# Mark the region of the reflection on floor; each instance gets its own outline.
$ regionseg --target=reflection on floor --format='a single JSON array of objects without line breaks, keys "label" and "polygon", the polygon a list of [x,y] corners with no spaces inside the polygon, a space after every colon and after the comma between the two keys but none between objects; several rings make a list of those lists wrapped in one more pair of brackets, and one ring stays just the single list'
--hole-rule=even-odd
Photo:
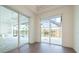
[{"label": "reflection on floor", "polygon": [[62,45],[62,38],[55,37],[51,37],[49,40],[49,37],[41,37],[41,42],[48,42],[48,44],[50,40],[50,43],[61,45]]},{"label": "reflection on floor", "polygon": [[6,52],[9,53],[75,53],[75,51],[71,48],[64,47],[56,45],[45,43],[36,43],[32,44],[26,44],[24,45],[19,48],[17,48],[13,50]]}]

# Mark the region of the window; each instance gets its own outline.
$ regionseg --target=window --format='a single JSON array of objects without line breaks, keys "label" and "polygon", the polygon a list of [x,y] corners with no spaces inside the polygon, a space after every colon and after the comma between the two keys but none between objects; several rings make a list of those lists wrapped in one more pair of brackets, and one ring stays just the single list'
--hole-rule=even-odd
[{"label": "window", "polygon": [[[10,50],[15,48],[18,47],[18,43],[20,47],[22,45],[29,42],[28,39],[29,41],[29,36],[28,38],[29,34],[28,31],[29,33],[29,18],[23,15],[11,10],[6,8],[2,6],[0,6],[0,52],[5,52],[10,51]],[[19,17],[18,18],[18,16],[19,16]],[[18,21],[19,21],[19,22],[18,23]]]},{"label": "window", "polygon": [[50,19],[46,19],[48,20],[42,19],[41,22],[41,42],[43,42],[55,44],[62,45],[62,28],[61,21],[61,17],[57,16]]}]

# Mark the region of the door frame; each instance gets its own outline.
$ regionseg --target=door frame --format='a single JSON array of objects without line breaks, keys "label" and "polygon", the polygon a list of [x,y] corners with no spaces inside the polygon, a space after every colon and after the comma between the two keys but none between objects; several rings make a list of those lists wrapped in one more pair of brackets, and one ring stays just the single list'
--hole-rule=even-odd
[{"label": "door frame", "polygon": [[[20,47],[20,15],[27,17],[29,19],[31,18],[29,17],[28,17],[22,14],[18,13],[18,47]],[[28,34],[28,43],[26,43],[27,45],[30,41],[30,19],[28,24],[29,28],[28,26],[29,29]],[[26,30],[27,30],[27,29],[26,28]]]},{"label": "door frame", "polygon": [[[55,45],[63,46],[63,37],[62,33],[63,35],[62,24],[62,16],[58,16],[61,17],[61,30],[62,30],[61,34],[62,44],[61,45],[57,44],[53,44]],[[40,43],[48,43],[48,42],[42,42],[41,35],[41,23],[40,24]],[[52,44],[51,41],[51,35],[50,37],[51,33],[50,33],[49,37],[49,44]],[[52,17],[48,17],[47,19],[49,20],[54,17],[56,17],[54,16]],[[51,24],[49,24],[49,28],[51,28]],[[49,33],[51,30],[52,29],[49,29]],[[40,23],[41,21],[41,19],[40,17]]]}]

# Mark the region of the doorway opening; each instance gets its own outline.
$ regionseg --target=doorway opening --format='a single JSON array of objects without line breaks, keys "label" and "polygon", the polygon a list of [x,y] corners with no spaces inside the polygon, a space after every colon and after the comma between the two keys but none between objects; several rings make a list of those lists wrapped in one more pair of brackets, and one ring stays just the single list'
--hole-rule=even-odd
[{"label": "doorway opening", "polygon": [[41,42],[49,43],[53,44],[62,45],[62,17],[60,16],[56,16],[54,17],[53,17],[49,19],[42,19],[41,22]]}]

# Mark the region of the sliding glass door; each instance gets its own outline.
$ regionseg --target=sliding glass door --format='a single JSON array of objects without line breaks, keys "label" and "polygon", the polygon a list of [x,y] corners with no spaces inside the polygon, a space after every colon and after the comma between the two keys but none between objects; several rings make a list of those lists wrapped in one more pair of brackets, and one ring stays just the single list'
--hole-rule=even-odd
[{"label": "sliding glass door", "polygon": [[57,16],[46,20],[42,19],[44,20],[41,20],[41,42],[44,42],[54,44],[62,45],[62,28],[61,21],[61,17]]},{"label": "sliding glass door", "polygon": [[29,42],[29,18],[19,13],[13,11],[2,6],[0,6],[0,52],[6,52],[16,48],[17,47],[18,47],[25,44]]},{"label": "sliding glass door", "polygon": [[19,27],[20,39],[20,46],[29,42],[29,21],[28,20],[30,19],[22,15],[20,15],[19,20]]},{"label": "sliding glass door", "polygon": [[17,13],[5,8],[0,6],[0,52],[4,52],[8,51],[17,47],[18,41],[18,37],[17,33],[18,29],[18,22],[17,24],[18,20],[18,14]]}]

